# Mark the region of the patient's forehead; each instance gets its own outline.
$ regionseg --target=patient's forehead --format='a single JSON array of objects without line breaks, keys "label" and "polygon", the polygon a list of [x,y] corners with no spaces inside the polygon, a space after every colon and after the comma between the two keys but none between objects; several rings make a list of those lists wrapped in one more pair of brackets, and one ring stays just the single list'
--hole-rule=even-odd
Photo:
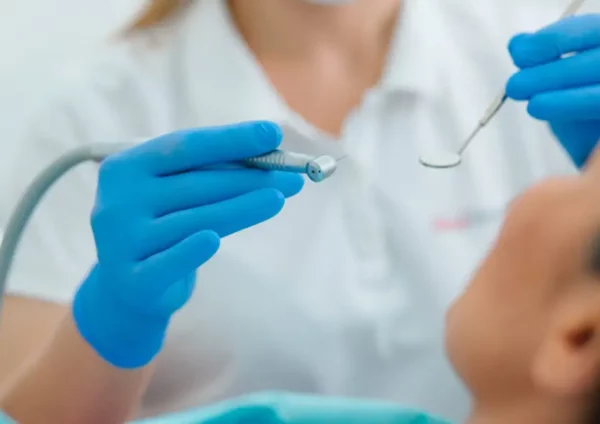
[{"label": "patient's forehead", "polygon": [[510,262],[512,271],[524,273],[533,278],[539,277],[547,281],[556,280],[566,280],[589,270],[593,259],[600,273],[600,200],[599,187],[593,186],[579,176],[554,179],[535,186],[513,202],[497,241],[493,254],[499,255],[501,260]]}]

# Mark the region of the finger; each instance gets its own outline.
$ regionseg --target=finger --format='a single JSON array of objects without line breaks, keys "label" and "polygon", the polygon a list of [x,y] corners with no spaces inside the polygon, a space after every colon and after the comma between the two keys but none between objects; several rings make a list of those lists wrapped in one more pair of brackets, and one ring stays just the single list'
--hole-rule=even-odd
[{"label": "finger", "polygon": [[520,34],[512,38],[509,44],[509,52],[516,66],[523,69],[554,61],[569,53],[585,51],[600,46],[600,15],[595,14],[570,17],[548,26],[543,29],[532,34]]},{"label": "finger", "polygon": [[160,217],[174,212],[219,202],[233,198],[249,192],[264,188],[273,188],[279,191],[286,197],[290,197],[298,193],[303,188],[304,180],[301,175],[283,172],[267,172],[259,170],[232,170],[218,171],[194,171],[171,176],[158,179],[151,193],[153,200],[153,209],[155,216]]},{"label": "finger", "polygon": [[510,98],[517,100],[527,100],[537,94],[550,91],[555,91],[586,86],[596,84],[600,84],[600,72],[598,72],[598,65],[600,62],[600,49],[594,49],[571,57],[541,65],[537,67],[525,69],[517,73],[510,78],[507,84],[506,93]]},{"label": "finger", "polygon": [[261,189],[218,203],[173,213],[157,219],[148,228],[145,235],[144,249],[141,253],[143,258],[168,249],[173,245],[193,234],[205,230],[212,230],[221,237],[229,235],[260,223],[269,219],[278,214],[284,205],[285,200],[282,193],[274,189]]},{"label": "finger", "polygon": [[278,125],[265,121],[257,121],[224,126],[185,130],[167,134],[135,147],[126,153],[153,175],[169,175],[220,163],[234,161],[267,153],[277,148],[282,140],[282,132]]},{"label": "finger", "polygon": [[220,244],[220,238],[214,231],[204,230],[193,234],[166,250],[158,253],[137,264],[135,268],[136,280],[144,282],[144,298],[152,299],[163,294],[175,283],[185,278],[209,260],[218,251]]},{"label": "finger", "polygon": [[577,88],[566,90],[539,94],[532,97],[528,105],[528,111],[531,116],[540,120],[553,121],[583,121],[596,120],[600,119],[600,84],[583,88]]},{"label": "finger", "polygon": [[154,306],[153,310],[158,313],[162,313],[168,316],[185,305],[192,295],[196,286],[196,278],[195,270],[205,263],[205,261],[183,278],[176,280],[170,280],[175,282],[167,286],[167,287],[163,292],[159,294],[159,298],[153,298],[152,302]]}]

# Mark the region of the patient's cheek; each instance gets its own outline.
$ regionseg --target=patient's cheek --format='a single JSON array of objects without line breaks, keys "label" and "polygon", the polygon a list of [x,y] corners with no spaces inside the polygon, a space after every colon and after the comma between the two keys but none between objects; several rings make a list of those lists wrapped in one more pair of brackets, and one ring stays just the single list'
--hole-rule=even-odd
[{"label": "patient's cheek", "polygon": [[448,357],[453,367],[461,379],[471,388],[474,376],[472,375],[474,371],[472,365],[476,362],[479,355],[477,343],[478,335],[478,322],[485,317],[476,317],[477,313],[471,305],[473,300],[473,295],[470,288],[459,298],[455,302],[449,310],[446,316],[446,349]]},{"label": "patient's cheek", "polygon": [[490,391],[490,381],[502,379],[494,375],[499,367],[505,365],[510,356],[504,344],[513,330],[506,317],[507,311],[513,311],[513,292],[502,271],[504,267],[503,249],[496,245],[474,275],[462,296],[458,298],[448,311],[446,318],[446,348],[448,357],[457,373],[474,394]]},{"label": "patient's cheek", "polygon": [[446,346],[448,357],[454,369],[474,396],[478,397],[493,390],[489,383],[499,380],[496,371],[503,362],[499,356],[505,353],[500,341],[506,340],[499,318],[496,314],[493,299],[486,297],[492,293],[486,289],[484,281],[480,277],[476,277],[469,288],[464,294],[450,309],[446,318]]},{"label": "patient's cheek", "polygon": [[521,375],[525,375],[530,345],[521,341],[531,339],[530,335],[535,333],[536,312],[532,305],[538,305],[548,287],[546,283],[555,279],[556,269],[553,249],[549,240],[555,239],[553,222],[557,219],[545,209],[556,203],[558,194],[564,194],[564,186],[554,185],[537,187],[515,202],[508,213],[496,242],[469,283],[464,293],[450,308],[446,318],[446,347],[449,358],[458,374],[474,395],[490,394],[501,388],[519,387]]},{"label": "patient's cheek", "polygon": [[486,290],[482,284],[482,277],[485,273],[480,269],[474,276],[464,292],[453,304],[446,315],[446,348],[448,357],[459,376],[470,386],[475,383],[472,379],[476,378],[477,365],[483,365],[481,361],[482,355],[485,359],[486,339],[486,334],[489,334],[491,322],[488,315],[489,305],[485,298]]},{"label": "patient's cheek", "polygon": [[445,324],[445,347],[448,357],[456,371],[458,371],[461,363],[460,352],[460,336],[459,327],[457,326],[458,314],[457,308],[459,308],[461,298],[458,298],[448,311],[446,315]]}]

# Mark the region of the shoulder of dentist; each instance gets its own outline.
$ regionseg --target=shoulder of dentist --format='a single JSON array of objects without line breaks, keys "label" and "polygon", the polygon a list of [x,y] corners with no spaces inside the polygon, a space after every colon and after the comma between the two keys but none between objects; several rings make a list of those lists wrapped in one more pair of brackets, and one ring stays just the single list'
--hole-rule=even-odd
[{"label": "shoulder of dentist", "polygon": [[[149,294],[137,291],[121,293],[126,305],[162,314],[142,354],[153,356],[161,345],[168,316],[187,301],[191,304],[173,319],[161,364],[150,388],[161,400],[144,411],[152,414],[167,405],[185,407],[251,390],[276,388],[388,398],[460,419],[468,403],[438,350],[441,315],[493,237],[505,204],[523,188],[546,175],[573,170],[545,127],[530,120],[523,109],[511,104],[475,145],[460,169],[443,174],[424,170],[416,163],[421,147],[458,145],[513,68],[503,49],[520,22],[540,24],[539,9],[527,4],[521,16],[517,5],[505,16],[511,27],[502,25],[500,2],[432,1],[407,0],[390,60],[389,72],[348,120],[341,143],[333,143],[289,110],[253,61],[228,18],[223,2],[196,2],[175,31],[138,37],[116,48],[109,61],[98,64],[78,85],[33,125],[28,135],[18,141],[21,154],[2,203],[12,204],[31,176],[58,154],[83,142],[150,137],[182,127],[210,126],[261,118],[284,123],[297,138],[284,140],[283,147],[351,155],[348,164],[327,184],[307,188],[276,220],[231,238],[199,272],[201,289],[193,293],[193,268],[217,250],[219,237],[239,228],[222,229],[232,223],[214,221],[194,241],[203,243],[204,253],[189,263],[147,272],[160,287],[177,281],[166,301],[146,302]],[[60,183],[47,199],[26,236],[10,286],[12,294],[68,303],[96,254],[88,222],[98,171],[84,166]],[[556,74],[559,86],[543,86],[551,54],[532,62],[523,61],[523,49],[536,49],[540,39],[522,36],[511,43],[511,51],[522,72],[510,80],[508,93],[517,100],[532,100],[529,109],[534,116],[548,121],[578,165],[584,161],[577,147],[597,136],[593,112],[597,100],[592,86],[584,94],[559,84],[569,77],[573,84],[595,85],[589,62],[582,59],[578,68],[590,78],[581,81],[579,73]],[[142,190],[141,178],[150,183],[152,173],[130,175],[138,156],[130,152],[101,170],[94,227],[99,256],[129,272],[134,259],[149,252],[125,251],[130,245],[122,242],[128,220],[139,216],[134,208],[110,214],[110,207],[126,205],[115,200],[143,199],[148,208],[185,200],[163,185],[161,198]],[[121,361],[122,352],[106,341],[119,320],[97,323],[92,314],[79,319],[88,341],[110,360]],[[578,36],[564,27],[541,39],[550,44]],[[246,216],[251,222],[275,214],[281,197],[262,199],[271,206],[260,216]],[[594,17],[573,19],[575,28],[598,25]],[[147,249],[161,238],[131,239]],[[98,282],[83,287],[79,296],[85,301],[85,290],[98,291]],[[477,223],[472,214],[491,215],[490,222]],[[170,389],[173,374],[186,394]],[[442,229],[444,223],[466,224],[455,231]],[[110,281],[95,270],[88,281]],[[417,358],[406,352],[413,348],[425,353]],[[561,95],[570,95],[571,103],[555,100]],[[584,123],[573,110],[588,114]],[[522,83],[532,77],[538,84]]]}]

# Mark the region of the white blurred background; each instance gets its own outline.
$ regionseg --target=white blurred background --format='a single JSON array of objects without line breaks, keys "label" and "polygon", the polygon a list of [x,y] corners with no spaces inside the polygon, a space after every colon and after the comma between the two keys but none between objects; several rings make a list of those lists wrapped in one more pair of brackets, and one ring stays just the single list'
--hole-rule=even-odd
[{"label": "white blurred background", "polygon": [[19,72],[40,64],[52,62],[70,57],[84,51],[96,43],[104,39],[113,31],[125,22],[142,4],[142,0],[104,0],[100,1],[80,0],[0,0],[0,48],[2,63],[0,69],[2,77],[15,71]]},{"label": "white blurred background", "polygon": [[44,75],[63,63],[85,54],[119,30],[143,5],[143,0],[0,0],[0,115],[1,125],[0,142],[1,156],[7,157],[5,149],[10,148],[10,134],[24,117],[25,106],[35,94],[44,80]]}]

